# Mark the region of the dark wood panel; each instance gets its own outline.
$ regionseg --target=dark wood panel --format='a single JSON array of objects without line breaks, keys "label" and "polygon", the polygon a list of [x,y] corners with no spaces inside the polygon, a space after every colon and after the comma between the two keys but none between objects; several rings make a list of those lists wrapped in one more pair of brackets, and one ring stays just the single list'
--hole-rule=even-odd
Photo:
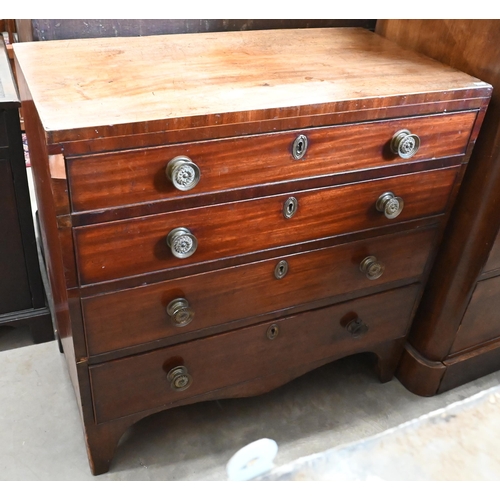
[{"label": "dark wood panel", "polygon": [[446,360],[478,279],[497,235],[500,224],[500,199],[498,195],[500,188],[500,21],[496,19],[486,20],[386,20],[377,22],[377,31],[406,48],[418,51],[477,77],[493,85],[492,98],[466,172],[440,249],[410,335],[411,344],[429,360]]},{"label": "dark wood panel", "polygon": [[485,345],[473,349],[468,352],[454,356],[450,356],[445,362],[446,370],[437,392],[442,393],[479,378],[494,372],[500,369],[500,341],[496,340]]},{"label": "dark wood panel", "polygon": [[26,266],[20,226],[17,209],[17,202],[14,189],[13,175],[10,162],[0,159],[0,185],[1,189],[0,202],[0,305],[0,314],[29,309],[33,307]]},{"label": "dark wood panel", "polygon": [[[345,233],[359,231],[444,212],[458,169],[450,168],[325,189],[315,190],[177,212],[74,229],[81,284],[86,284],[156,271],[198,262],[213,260]],[[198,250],[190,257],[181,260],[173,256],[166,242],[166,238],[170,231],[179,227],[188,228],[198,240]],[[403,198],[405,205],[402,214],[396,219],[389,220],[374,208],[378,197],[388,190]],[[298,202],[297,212],[291,219],[285,219],[282,208],[290,195],[295,196]]]},{"label": "dark wood panel", "polygon": [[[188,277],[148,286],[83,299],[82,304],[89,350],[89,354],[93,355],[144,343],[242,319],[288,308],[297,305],[409,278],[419,279],[423,272],[435,241],[436,229],[387,236],[305,253],[289,255],[266,261]],[[194,319],[184,327],[175,326],[166,312],[167,305],[176,298],[185,298],[194,313]],[[360,261],[371,254],[386,266],[384,272],[377,280],[370,280],[359,269]],[[277,279],[274,274],[275,269],[284,258],[288,266],[288,272],[283,278]]]},{"label": "dark wood panel", "polygon": [[471,299],[456,335],[450,351],[450,355],[455,354],[458,352],[500,337],[500,277],[483,280],[477,284]]},{"label": "dark wood panel", "polygon": [[[201,142],[134,151],[86,156],[67,160],[72,205],[73,211],[92,210],[155,201],[159,199],[194,197],[210,192],[327,175],[342,172],[407,162],[390,151],[390,141],[396,132],[407,129],[421,138],[420,149],[411,161],[417,161],[464,154],[476,113],[469,112],[354,125],[302,130],[241,138]],[[166,176],[166,166],[171,159],[180,155],[189,157],[200,168],[200,182],[190,191],[179,191]],[[308,140],[307,152],[301,160],[294,160],[292,153],[292,144],[299,134],[305,134]]]},{"label": "dark wood panel", "polygon": [[[152,408],[160,407],[169,403],[231,385],[258,378],[263,374],[267,376],[321,359],[328,359],[335,355],[342,357],[346,351],[369,351],[372,346],[387,340],[396,339],[405,335],[409,318],[418,290],[417,285],[307,313],[277,321],[278,335],[271,341],[265,333],[271,325],[264,324],[128,358],[90,367],[90,372],[97,421],[102,422]],[[190,387],[181,392],[171,390],[166,373],[177,365],[185,365],[193,381]],[[367,324],[368,330],[365,334],[355,338],[346,328],[347,322],[358,317]]]}]

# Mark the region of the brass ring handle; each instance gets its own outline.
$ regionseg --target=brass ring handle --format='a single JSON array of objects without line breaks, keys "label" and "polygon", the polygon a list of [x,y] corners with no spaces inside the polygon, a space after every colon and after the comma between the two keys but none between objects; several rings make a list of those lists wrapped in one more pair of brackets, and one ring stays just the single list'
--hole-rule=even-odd
[{"label": "brass ring handle", "polygon": [[187,258],[194,254],[197,248],[197,239],[187,228],[176,228],[169,232],[166,240],[168,246],[169,246],[174,257],[181,259]]},{"label": "brass ring handle", "polygon": [[381,277],[385,269],[385,265],[379,261],[373,256],[369,256],[364,258],[360,264],[359,268],[361,272],[365,274],[368,279],[373,280],[377,279]]},{"label": "brass ring handle", "polygon": [[198,183],[200,179],[200,169],[191,159],[185,156],[178,156],[170,160],[166,168],[166,176],[179,191],[187,191],[193,189]]},{"label": "brass ring handle", "polygon": [[350,334],[354,337],[359,337],[367,333],[369,328],[367,324],[363,322],[362,318],[357,317],[357,318],[351,320],[345,327]]},{"label": "brass ring handle", "polygon": [[167,373],[167,378],[170,383],[171,388],[175,391],[183,391],[187,389],[191,385],[192,381],[192,377],[188,372],[186,366],[178,366],[172,369]]},{"label": "brass ring handle", "polygon": [[397,132],[394,135],[391,141],[391,151],[395,154],[399,155],[403,159],[408,159],[414,156],[417,152],[420,146],[420,139],[418,135],[412,133],[408,130],[404,129]]},{"label": "brass ring handle", "polygon": [[404,207],[404,202],[402,198],[396,196],[391,192],[386,192],[380,195],[376,203],[376,209],[380,212],[384,213],[385,217],[389,219],[394,219],[400,215]]},{"label": "brass ring handle", "polygon": [[177,327],[183,327],[189,324],[193,320],[194,316],[194,312],[189,303],[186,299],[182,298],[176,298],[170,302],[167,306],[166,310],[171,319],[172,324]]}]

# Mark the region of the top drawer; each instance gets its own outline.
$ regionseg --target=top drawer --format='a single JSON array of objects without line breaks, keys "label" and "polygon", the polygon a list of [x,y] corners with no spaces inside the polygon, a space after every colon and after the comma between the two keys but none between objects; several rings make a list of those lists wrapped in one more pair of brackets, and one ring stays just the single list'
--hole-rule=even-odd
[{"label": "top drawer", "polygon": [[[196,195],[232,189],[320,176],[409,161],[391,152],[390,143],[395,133],[401,130],[408,130],[420,137],[420,148],[411,161],[459,155],[464,153],[475,118],[476,112],[455,113],[304,130],[182,144],[121,152],[109,153],[68,159],[67,164],[72,210],[76,212],[102,209]],[[169,161],[178,156],[187,156],[196,166],[188,166],[184,173],[188,178],[199,168],[199,182],[187,191],[178,190],[167,177],[166,171]],[[292,153],[293,144],[299,135],[307,137],[307,148],[301,159],[295,159]]]}]

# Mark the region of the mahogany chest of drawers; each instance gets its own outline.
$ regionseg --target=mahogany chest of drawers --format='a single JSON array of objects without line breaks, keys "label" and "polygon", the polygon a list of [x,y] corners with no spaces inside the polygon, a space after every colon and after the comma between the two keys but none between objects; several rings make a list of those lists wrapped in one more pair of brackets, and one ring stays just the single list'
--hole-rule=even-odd
[{"label": "mahogany chest of drawers", "polygon": [[390,380],[400,357],[407,333],[491,94],[490,85],[405,50],[364,29],[307,29],[142,37],[133,40],[103,39],[19,44],[15,51],[46,251],[60,336],[82,414],[91,468],[95,475],[107,471],[117,442],[127,427],[150,413],[203,400],[255,395],[270,390],[325,363],[358,352],[374,352],[380,379]]}]

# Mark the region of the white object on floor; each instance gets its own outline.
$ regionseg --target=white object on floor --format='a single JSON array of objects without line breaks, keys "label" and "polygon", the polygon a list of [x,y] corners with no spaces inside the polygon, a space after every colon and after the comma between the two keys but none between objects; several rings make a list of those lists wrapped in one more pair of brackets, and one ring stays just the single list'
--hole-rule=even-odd
[{"label": "white object on floor", "polygon": [[234,454],[227,464],[226,470],[230,481],[243,481],[250,480],[262,474],[270,471],[274,466],[273,462],[278,450],[278,445],[273,439],[263,438],[247,445]]}]

